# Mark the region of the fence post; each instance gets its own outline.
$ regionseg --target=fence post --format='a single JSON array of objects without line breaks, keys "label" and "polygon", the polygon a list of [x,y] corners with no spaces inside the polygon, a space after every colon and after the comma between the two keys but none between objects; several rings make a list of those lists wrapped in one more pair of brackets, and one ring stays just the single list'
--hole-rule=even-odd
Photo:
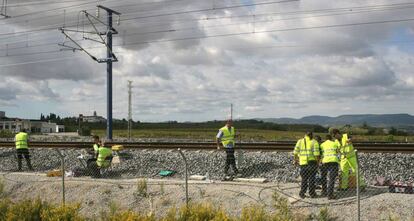
[{"label": "fence post", "polygon": [[55,148],[56,151],[59,155],[61,159],[61,163],[62,179],[62,205],[65,206],[65,161],[64,157],[57,148],[56,150]]},{"label": "fence post", "polygon": [[357,220],[360,221],[360,176],[359,163],[358,152],[359,151],[355,150],[356,158],[356,187],[357,205]]},{"label": "fence post", "polygon": [[178,148],[178,150],[184,161],[185,165],[185,183],[186,199],[186,206],[188,207],[189,198],[188,193],[188,168],[187,161],[185,156],[180,148]]}]

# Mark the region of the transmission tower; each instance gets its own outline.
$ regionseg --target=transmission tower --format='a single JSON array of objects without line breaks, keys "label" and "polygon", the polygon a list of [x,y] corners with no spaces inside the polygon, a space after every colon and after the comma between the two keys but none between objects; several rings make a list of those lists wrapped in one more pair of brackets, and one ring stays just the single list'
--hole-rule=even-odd
[{"label": "transmission tower", "polygon": [[[65,41],[59,45],[63,47],[67,50],[73,50],[74,52],[78,50],[84,52],[94,60],[100,63],[107,63],[107,139],[112,141],[112,63],[118,61],[112,49],[112,34],[119,34],[113,27],[113,15],[118,16],[118,25],[120,20],[120,13],[108,8],[98,4],[97,9],[97,16],[92,15],[85,10],[81,11],[81,12],[93,28],[93,31],[85,31],[84,28],[81,31],[78,26],[77,29],[70,29],[63,27],[59,29],[65,37],[65,40],[70,40],[68,41],[75,45],[67,45]],[[89,40],[100,43],[106,46],[107,52],[107,56],[104,58],[98,58],[84,48],[77,42],[68,33],[72,33],[82,34],[84,40]],[[106,22],[99,19],[99,10],[101,9],[107,12],[107,20]],[[96,25],[92,20],[94,20],[101,25],[105,26],[106,30],[104,31],[99,31]],[[95,38],[89,37],[90,35],[95,36]],[[106,35],[106,38],[102,37]]]},{"label": "transmission tower", "polygon": [[128,139],[131,140],[132,118],[132,105],[131,101],[132,95],[132,81],[128,80]]}]

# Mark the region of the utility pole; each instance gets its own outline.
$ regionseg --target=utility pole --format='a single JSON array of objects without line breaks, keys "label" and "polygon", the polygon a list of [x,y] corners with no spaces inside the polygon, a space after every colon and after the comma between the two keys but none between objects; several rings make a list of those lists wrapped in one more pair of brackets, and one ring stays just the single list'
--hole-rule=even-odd
[{"label": "utility pole", "polygon": [[107,29],[108,27],[107,35],[107,61],[106,59],[107,67],[107,138],[108,140],[112,140],[112,88],[112,60],[113,56],[112,47],[113,17],[112,18],[113,14],[120,15],[120,13],[113,10],[105,7],[101,5],[96,6],[106,11],[107,13]]},{"label": "utility pole", "polygon": [[7,15],[7,0],[3,0],[2,3],[0,12],[0,16],[3,16],[5,18],[9,18],[11,17]]},{"label": "utility pole", "polygon": [[128,139],[130,142],[131,138],[131,132],[132,116],[132,105],[131,101],[132,95],[132,81],[128,80]]},{"label": "utility pole", "polygon": [[231,102],[230,111],[230,119],[233,120],[233,105]]},{"label": "utility pole", "polygon": [[[112,62],[117,62],[118,60],[112,50],[112,34],[119,34],[113,27],[113,15],[118,16],[118,25],[120,20],[120,13],[108,8],[98,4],[98,13],[100,8],[107,12],[107,19],[106,23],[98,19],[99,12],[97,18],[85,10],[81,11],[89,21],[94,30],[93,32],[87,32],[76,29],[59,28],[60,31],[65,35],[66,39],[70,40],[77,47],[66,45],[65,42],[59,45],[67,48],[70,50],[77,51],[75,50],[83,51],[93,59],[99,63],[107,63],[107,128],[107,139],[112,140],[112,80]],[[107,53],[106,58],[99,59],[94,56],[84,48],[69,35],[68,36],[67,32],[79,32],[85,34],[94,34],[99,36],[100,40],[98,40],[83,36],[84,40],[89,40],[100,43],[105,45],[107,49]],[[106,27],[106,32],[100,32],[92,21],[92,19],[96,20],[100,24],[104,24]],[[106,35],[106,40],[101,36]]]}]

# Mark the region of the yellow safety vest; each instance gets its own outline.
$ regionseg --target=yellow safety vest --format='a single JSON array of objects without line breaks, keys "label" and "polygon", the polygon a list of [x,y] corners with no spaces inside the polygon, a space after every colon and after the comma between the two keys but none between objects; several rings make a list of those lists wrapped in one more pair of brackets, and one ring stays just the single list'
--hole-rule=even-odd
[{"label": "yellow safety vest", "polygon": [[104,147],[100,147],[98,148],[98,152],[97,165],[100,167],[108,167],[110,165],[110,161],[108,160],[106,160],[106,158],[112,155],[112,150],[110,148]]},{"label": "yellow safety vest", "polygon": [[[355,150],[352,144],[350,143],[348,143],[348,135],[343,133],[340,145],[341,160],[342,159],[355,157]],[[339,143],[338,139],[337,142]]]},{"label": "yellow safety vest", "polygon": [[323,142],[320,146],[322,154],[322,163],[333,163],[331,162],[339,163],[338,155],[339,149],[340,146],[335,142],[330,140],[326,140],[328,141]]},{"label": "yellow safety vest", "polygon": [[296,145],[294,149],[294,155],[299,157],[299,165],[306,165],[311,161],[316,161],[316,157],[320,155],[319,149],[319,145],[317,141],[312,139],[312,140],[307,136],[305,136],[305,137],[297,141]]},{"label": "yellow safety vest", "polygon": [[235,143],[235,131],[234,127],[231,127],[230,131],[227,126],[225,126],[219,129],[223,134],[222,138],[221,136],[221,141],[224,147],[231,145],[234,147]]},{"label": "yellow safety vest", "polygon": [[16,149],[28,149],[28,134],[24,132],[19,132],[15,137],[15,141]]}]

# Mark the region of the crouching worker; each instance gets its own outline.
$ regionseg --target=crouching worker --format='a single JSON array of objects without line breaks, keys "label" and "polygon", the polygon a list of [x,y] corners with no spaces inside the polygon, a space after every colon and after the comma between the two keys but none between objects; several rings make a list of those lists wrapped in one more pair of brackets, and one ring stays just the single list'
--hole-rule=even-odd
[{"label": "crouching worker", "polygon": [[29,151],[28,146],[28,134],[27,134],[25,129],[22,129],[22,131],[16,134],[15,138],[15,142],[17,155],[18,167],[18,171],[21,171],[22,169],[22,161],[23,157],[25,158],[27,165],[27,166],[29,170],[33,170],[31,163]]},{"label": "crouching worker", "polygon": [[98,150],[101,145],[101,142],[99,136],[95,135],[93,137],[94,143],[93,147],[93,151],[87,151],[90,156],[92,156],[91,158],[87,159],[87,167],[89,168],[91,164],[96,164],[97,157],[98,153]]},{"label": "crouching worker", "polygon": [[[338,175],[339,161],[338,157],[339,153],[339,149],[340,147],[338,143],[333,141],[331,135],[326,135],[326,141],[321,144],[320,146],[322,158],[321,175],[322,192],[322,196],[328,196],[328,199],[335,199],[336,197],[334,194],[334,186],[336,178]],[[329,176],[329,181],[326,180]]]},{"label": "crouching worker", "polygon": [[96,164],[90,164],[90,169],[92,172],[92,177],[97,178],[101,177],[101,174],[100,169],[107,168],[111,165],[112,155],[112,151],[110,147],[105,147],[105,143],[102,143],[101,147],[100,145],[99,147],[96,156]]}]

